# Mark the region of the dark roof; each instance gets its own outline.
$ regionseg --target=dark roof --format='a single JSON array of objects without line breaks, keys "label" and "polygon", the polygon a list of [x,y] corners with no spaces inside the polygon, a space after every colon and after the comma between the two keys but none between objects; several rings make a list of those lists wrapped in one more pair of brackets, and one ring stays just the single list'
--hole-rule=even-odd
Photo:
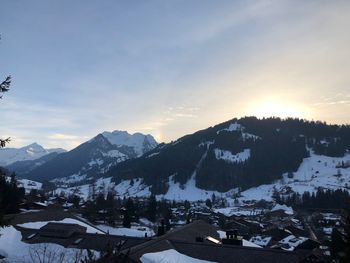
[{"label": "dark roof", "polygon": [[144,238],[121,236],[105,234],[82,233],[76,232],[70,236],[66,238],[42,235],[41,229],[30,229],[17,226],[15,227],[21,232],[22,236],[22,241],[28,243],[32,244],[43,243],[53,243],[58,244],[65,247],[71,247],[81,249],[92,249],[98,251],[106,251],[108,247],[114,247],[118,245],[122,245],[122,249],[127,249],[131,247],[135,246],[150,240],[150,238]]},{"label": "dark roof", "polygon": [[210,236],[219,239],[216,227],[199,220],[170,232],[160,237],[155,238],[149,241],[134,247],[129,250],[124,250],[124,253],[127,254],[130,262],[140,262],[140,259],[144,254],[149,253],[158,252],[170,249],[174,249],[181,253],[191,257],[210,261],[227,263],[226,262],[248,263],[253,262],[281,262],[285,263],[294,262],[298,262],[298,256],[293,252],[287,252],[279,250],[256,248],[228,245],[215,244],[204,239],[204,242],[196,242],[195,237],[205,237]]},{"label": "dark roof", "polygon": [[287,252],[280,250],[239,246],[227,245],[222,245],[199,243],[188,243],[176,241],[170,241],[174,248],[180,253],[195,258],[211,261],[223,263],[253,263],[257,262],[262,263],[266,262],[273,263],[286,263],[299,262],[299,256],[295,253]]},{"label": "dark roof", "polygon": [[[138,260],[143,254],[152,252],[156,252],[172,248],[171,243],[170,245],[169,240],[176,240],[186,242],[196,242],[196,238],[199,237],[206,238],[204,237],[210,236],[214,238],[219,239],[219,235],[217,232],[217,228],[201,220],[197,220],[184,226],[170,231],[164,235],[153,239],[147,242],[135,247],[131,248],[132,249],[124,252],[129,253],[129,257],[138,262]],[[204,242],[210,242],[207,241],[204,239]]]},{"label": "dark roof", "polygon": [[50,222],[40,228],[40,235],[43,236],[50,237],[63,238],[67,238],[73,235],[74,234],[79,233],[81,234],[86,233],[87,228],[83,226],[77,224],[73,224],[59,223]]}]

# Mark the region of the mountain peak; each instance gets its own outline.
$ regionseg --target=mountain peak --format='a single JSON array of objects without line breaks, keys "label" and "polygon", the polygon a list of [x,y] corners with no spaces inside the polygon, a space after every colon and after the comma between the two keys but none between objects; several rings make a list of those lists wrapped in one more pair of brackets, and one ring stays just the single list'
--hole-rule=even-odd
[{"label": "mountain peak", "polygon": [[137,132],[138,133],[131,134],[126,131],[122,131],[116,130],[112,132],[108,132],[106,131],[101,134],[112,144],[118,146],[128,146],[133,148],[137,156],[141,156],[143,154],[147,151],[156,147],[158,143],[156,141],[153,137],[152,135],[145,135],[141,133]]}]

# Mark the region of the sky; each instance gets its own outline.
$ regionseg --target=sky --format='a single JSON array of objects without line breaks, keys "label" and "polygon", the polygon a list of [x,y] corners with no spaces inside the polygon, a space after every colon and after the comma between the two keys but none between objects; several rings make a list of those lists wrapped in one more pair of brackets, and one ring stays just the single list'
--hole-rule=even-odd
[{"label": "sky", "polygon": [[180,0],[117,1],[21,0],[1,0],[0,5],[0,80],[11,74],[13,80],[11,89],[0,102],[1,120],[0,137],[12,137],[9,147],[19,147],[36,142],[48,148],[61,147],[69,150],[103,131],[123,130],[151,134],[160,142],[168,142],[182,136],[236,117],[249,116],[266,117],[273,116],[302,118],[340,124],[350,124],[350,15],[350,1],[296,0],[232,1]]}]

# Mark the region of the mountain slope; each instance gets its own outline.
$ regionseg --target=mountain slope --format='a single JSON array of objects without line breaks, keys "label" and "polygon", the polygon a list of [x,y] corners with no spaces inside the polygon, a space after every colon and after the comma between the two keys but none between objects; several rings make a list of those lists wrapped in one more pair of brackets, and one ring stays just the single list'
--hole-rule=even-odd
[{"label": "mountain slope", "polygon": [[112,176],[115,183],[134,178],[143,178],[144,183],[152,187],[152,192],[158,194],[166,194],[170,185],[178,184],[184,188],[188,181],[192,180],[198,188],[223,192],[236,188],[246,189],[268,183],[281,178],[282,174],[296,171],[304,158],[308,157],[310,149],[314,150],[316,154],[335,156],[343,156],[350,147],[350,126],[329,125],[319,122],[309,122],[297,119],[282,120],[278,118],[260,119],[253,117],[239,119],[235,119],[183,137],[176,141],[168,144],[163,144],[139,158],[121,163],[111,169],[105,176]]},{"label": "mountain slope", "polygon": [[0,149],[0,166],[6,166],[14,163],[19,161],[23,161],[34,160],[42,157],[48,154],[53,153],[61,153],[66,151],[60,148],[56,149],[47,149],[43,148],[40,144],[34,143],[27,146],[20,148],[6,148]]},{"label": "mountain slope", "polygon": [[[137,134],[138,141],[132,140],[133,136],[125,132],[121,132],[116,131],[112,133],[105,132],[82,144],[68,152],[60,154],[41,165],[25,173],[20,174],[20,176],[38,181],[51,180],[71,182],[71,183],[93,177],[98,177],[109,170],[112,166],[131,158],[135,158],[149,149],[147,147],[155,147],[157,143],[155,141],[152,136],[148,135]],[[129,138],[124,145],[123,138]],[[110,135],[108,140],[103,134]],[[123,136],[118,136],[120,132]]]},{"label": "mountain slope", "polygon": [[34,160],[31,160],[17,161],[8,165],[5,167],[6,169],[11,171],[15,171],[18,175],[27,173],[38,167],[51,160],[55,158],[59,153],[57,152],[53,152],[48,154],[47,154],[42,157],[39,158]]}]

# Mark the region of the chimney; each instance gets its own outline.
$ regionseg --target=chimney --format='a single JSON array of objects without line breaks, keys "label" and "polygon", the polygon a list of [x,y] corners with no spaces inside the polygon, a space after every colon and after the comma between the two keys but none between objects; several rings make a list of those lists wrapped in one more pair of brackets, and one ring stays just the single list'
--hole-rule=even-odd
[{"label": "chimney", "polygon": [[158,226],[157,236],[161,236],[165,234],[165,224],[164,219],[161,220],[161,224],[162,225]]},{"label": "chimney", "polygon": [[232,245],[241,246],[243,245],[243,237],[238,235],[238,230],[236,229],[232,229],[234,230],[227,230],[226,233],[226,238],[223,238],[222,240],[222,244],[228,245]]}]

